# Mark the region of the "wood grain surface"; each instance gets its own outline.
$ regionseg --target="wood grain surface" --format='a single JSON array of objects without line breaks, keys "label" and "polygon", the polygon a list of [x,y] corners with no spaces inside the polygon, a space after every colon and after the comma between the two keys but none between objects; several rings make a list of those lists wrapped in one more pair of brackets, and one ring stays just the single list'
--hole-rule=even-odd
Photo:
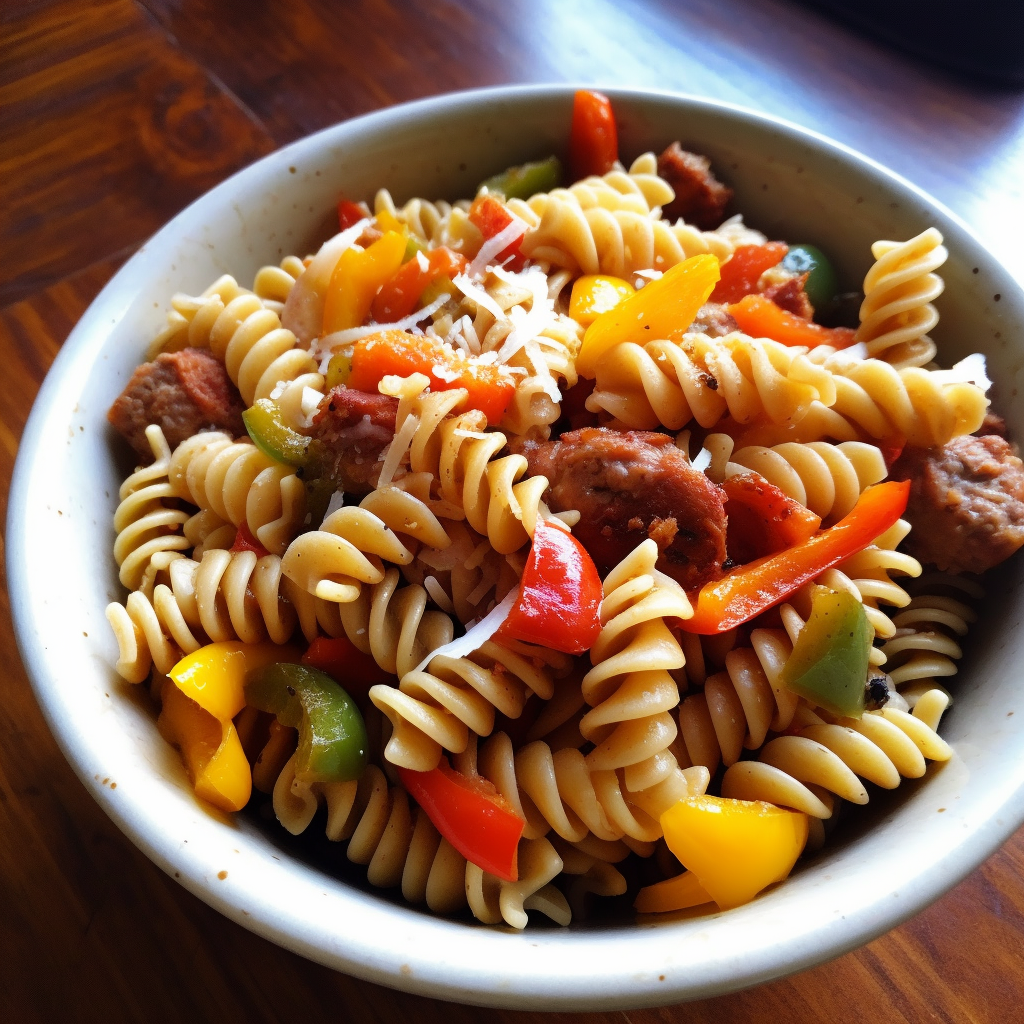
[{"label": "wood grain surface", "polygon": [[[957,78],[846,30],[813,10],[781,0],[592,0],[586,4],[553,0],[253,1],[246,5],[218,0],[7,0],[0,8],[0,496],[4,508],[18,440],[42,377],[78,317],[128,254],[188,201],[266,151],[333,122],[390,104],[453,89],[510,82],[571,81],[664,88],[739,102],[827,133],[902,172],[961,214],[1024,281],[1024,259],[1016,242],[1024,219],[1024,96]],[[1010,1022],[1024,1019],[1024,831],[931,909],[866,947],[816,969],[739,994],[660,1010],[558,1015],[477,1010],[396,993],[319,967],[258,938],[209,909],[148,862],[103,815],[66,765],[41,716],[16,655],[5,588],[0,633],[6,668],[0,710],[0,1020],[426,1021],[727,1022],[748,1020]]]}]

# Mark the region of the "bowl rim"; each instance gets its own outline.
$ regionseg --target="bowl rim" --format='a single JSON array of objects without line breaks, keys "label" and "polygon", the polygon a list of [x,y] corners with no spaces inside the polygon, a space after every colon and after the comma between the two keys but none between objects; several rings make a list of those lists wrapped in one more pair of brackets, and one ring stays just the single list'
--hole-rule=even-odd
[{"label": "bowl rim", "polygon": [[[250,930],[304,956],[357,977],[415,993],[469,1003],[530,1009],[586,1010],[628,1008],[718,995],[798,971],[856,948],[921,910],[977,867],[1024,821],[1024,770],[1006,792],[1001,811],[976,822],[969,835],[937,863],[941,869],[911,879],[889,903],[846,907],[846,921],[823,941],[812,929],[798,930],[763,947],[712,964],[695,962],[705,973],[675,971],[659,984],[658,944],[665,944],[667,925],[637,924],[627,943],[622,932],[571,932],[568,945],[560,933],[539,929],[522,934],[445,921],[373,898],[340,882],[331,897],[355,927],[345,936],[313,928],[301,909],[286,911],[260,891],[247,893],[248,903],[269,913],[249,912],[212,876],[199,852],[162,841],[155,814],[145,830],[145,809],[124,803],[88,771],[90,739],[75,727],[49,685],[44,654],[33,645],[33,553],[27,539],[29,481],[53,396],[81,356],[91,336],[121,315],[134,299],[125,283],[144,264],[146,253],[175,237],[180,225],[204,207],[217,205],[247,176],[257,177],[270,162],[291,163],[331,141],[367,130],[386,131],[389,124],[412,121],[445,107],[513,103],[535,97],[563,100],[583,85],[541,84],[464,90],[385,108],[333,125],[275,151],[236,173],[190,204],[142,246],[109,281],[68,336],[43,383],[24,430],[10,488],[6,543],[8,586],[16,638],[36,699],[60,748],[88,791],[125,835],[157,865],[214,908]],[[892,187],[910,193],[969,240],[1000,270],[999,264],[962,220],[923,190],[881,164],[843,144],[784,119],[728,102],[668,90],[602,88],[612,99],[659,100],[752,123],[859,166]],[[323,888],[325,875],[294,863],[283,868],[307,894]],[[382,911],[393,930],[379,936],[373,924]],[[1006,288],[1021,289],[1005,270]],[[480,965],[491,953],[498,966]],[[594,975],[595,957],[602,961],[602,973]],[[612,960],[606,956],[609,937],[614,948]],[[446,954],[439,953],[440,939],[447,943]],[[711,925],[722,915],[701,919]],[[279,870],[273,880],[288,881]]]}]

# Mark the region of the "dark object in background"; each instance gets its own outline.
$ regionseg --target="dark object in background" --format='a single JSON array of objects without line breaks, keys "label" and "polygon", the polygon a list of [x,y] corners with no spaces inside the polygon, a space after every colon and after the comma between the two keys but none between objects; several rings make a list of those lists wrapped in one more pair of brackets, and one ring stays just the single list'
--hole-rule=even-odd
[{"label": "dark object in background", "polygon": [[840,19],[899,48],[955,71],[965,72],[1003,84],[1024,86],[1024,4],[1019,0],[992,0],[969,3],[964,0],[804,0],[808,5],[826,10]]}]

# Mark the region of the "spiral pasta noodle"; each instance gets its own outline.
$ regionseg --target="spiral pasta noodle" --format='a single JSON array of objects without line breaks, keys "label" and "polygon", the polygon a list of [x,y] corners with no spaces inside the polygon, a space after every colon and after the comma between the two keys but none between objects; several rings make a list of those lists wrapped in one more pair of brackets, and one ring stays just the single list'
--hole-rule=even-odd
[{"label": "spiral pasta noodle", "polygon": [[119,568],[120,582],[129,589],[135,590],[142,586],[153,557],[160,552],[181,551],[192,546],[180,530],[189,518],[189,514],[167,503],[176,496],[169,479],[171,453],[163,432],[157,424],[146,428],[146,436],[155,460],[148,466],[138,468],[122,484],[119,491],[119,503],[114,516],[114,528],[117,534],[114,546],[114,556]]},{"label": "spiral pasta noodle", "polygon": [[928,371],[917,367],[899,369],[880,359],[853,360],[839,352],[824,364],[833,374],[837,394],[830,410],[857,427],[870,437],[879,439],[902,436],[909,445],[920,447],[939,447],[958,435],[973,433],[981,427],[988,404],[984,392],[974,384],[965,382],[951,383],[938,380]]},{"label": "spiral pasta noodle", "polygon": [[721,763],[728,767],[738,762],[744,749],[755,750],[760,748],[769,732],[782,732],[790,727],[800,699],[782,683],[782,671],[792,652],[792,641],[784,630],[759,628],[752,631],[749,647],[734,648],[725,655],[725,670],[708,676],[701,691],[685,698],[678,711],[680,738],[675,749],[685,751],[685,761],[693,765],[703,765],[713,774]]},{"label": "spiral pasta noodle", "polygon": [[175,496],[216,514],[223,521],[238,526],[245,523],[254,537],[272,554],[283,554],[288,544],[303,526],[307,511],[305,489],[294,468],[275,461],[249,441],[233,442],[226,433],[209,431],[197,434],[178,445],[170,459],[169,476]]},{"label": "spiral pasta noodle", "polygon": [[604,356],[598,368],[595,389],[586,404],[591,412],[605,411],[629,429],[651,429],[660,425],[676,431],[694,419],[703,427],[714,426],[726,413],[742,424],[763,416],[775,423],[797,423],[815,400],[831,405],[836,393],[831,373],[811,363],[801,352],[766,339],[756,340],[736,333],[720,340],[697,334],[686,334],[680,341],[658,340],[641,346],[630,342],[620,343]]},{"label": "spiral pasta noodle", "polygon": [[387,189],[379,189],[374,199],[374,213],[377,218],[390,217],[407,228],[421,242],[435,246],[444,245],[458,252],[475,251],[479,246],[482,239],[479,231],[468,218],[469,201],[462,201],[452,204],[442,200],[432,202],[415,196],[399,208]]},{"label": "spiral pasta noodle", "polygon": [[709,252],[724,261],[742,241],[763,242],[765,237],[751,231],[749,239],[735,232],[701,231],[681,221],[674,225],[660,219],[660,207],[675,198],[671,186],[657,175],[653,154],[646,154],[635,162],[628,173],[614,170],[602,178],[588,178],[567,188],[535,195],[526,201],[512,200],[507,207],[529,225],[521,247],[525,255],[586,274],[602,273],[625,277],[638,270],[651,268],[663,271],[692,256]]},{"label": "spiral pasta noodle", "polygon": [[887,472],[884,458],[877,447],[857,440],[835,444],[823,442],[785,443],[769,448],[761,446],[749,446],[732,451],[725,475],[730,476],[749,471],[755,472],[822,518],[822,527],[831,526],[850,512],[865,488],[886,478]]},{"label": "spiral pasta noodle", "polygon": [[298,586],[321,599],[343,603],[356,600],[363,584],[377,584],[384,579],[385,571],[380,560],[405,565],[413,560],[413,552],[400,539],[399,534],[435,548],[446,548],[451,542],[440,522],[423,501],[410,492],[392,485],[372,491],[358,506],[342,507],[327,517],[318,529],[298,536],[288,546],[283,557],[283,572]]},{"label": "spiral pasta noodle", "polygon": [[295,282],[305,269],[305,265],[299,257],[289,254],[277,265],[268,265],[260,268],[255,277],[252,291],[267,308],[280,315]]},{"label": "spiral pasta noodle", "polygon": [[877,241],[871,247],[876,261],[865,277],[863,287],[865,297],[860,309],[860,324],[855,340],[865,343],[869,356],[883,359],[899,368],[924,366],[934,359],[937,347],[928,335],[940,319],[932,302],[943,292],[943,281],[935,272],[945,261],[948,255],[941,233],[936,228],[929,228],[907,242]]},{"label": "spiral pasta noodle", "polygon": [[130,594],[124,606],[114,601],[106,607],[106,615],[119,646],[118,673],[131,683],[145,679],[152,665],[166,675],[179,659],[209,642],[238,639],[253,644],[268,638],[281,645],[291,638],[298,617],[287,595],[288,581],[282,577],[281,559],[271,554],[259,559],[253,551],[235,552],[215,548],[204,553],[201,561],[180,557],[165,565],[169,581],[156,583],[151,597],[138,590]]},{"label": "spiral pasta noodle", "polygon": [[935,732],[935,705],[929,700],[918,715],[892,709],[865,712],[861,720],[846,719],[833,723],[820,718],[787,735],[776,737],[759,750],[757,760],[738,761],[726,771],[722,784],[722,795],[741,799],[766,800],[823,819],[832,814],[830,794],[859,805],[869,802],[861,778],[887,789],[895,789],[903,778],[919,778],[926,772],[926,760],[945,761],[953,754],[950,748]]}]

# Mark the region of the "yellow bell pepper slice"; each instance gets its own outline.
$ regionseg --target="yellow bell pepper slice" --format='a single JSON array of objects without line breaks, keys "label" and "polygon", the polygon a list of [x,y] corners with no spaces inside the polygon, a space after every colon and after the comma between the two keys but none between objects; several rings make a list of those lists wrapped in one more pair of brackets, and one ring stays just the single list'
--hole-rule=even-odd
[{"label": "yellow bell pepper slice", "polygon": [[781,808],[763,801],[746,801],[705,795],[681,800],[662,814],[661,821],[667,845],[684,866],[692,872],[699,884],[723,910],[738,906],[749,901],[768,885],[781,881],[788,876],[808,840],[808,819],[804,813]]},{"label": "yellow bell pepper slice", "polygon": [[706,254],[692,257],[673,267],[663,275],[595,319],[587,329],[575,367],[581,376],[591,378],[595,377],[598,361],[614,346],[623,342],[644,343],[678,336],[686,331],[700,308],[709,298],[720,276],[718,257]]},{"label": "yellow bell pepper slice", "polygon": [[273,663],[282,662],[298,663],[302,654],[298,648],[271,643],[247,644],[236,640],[209,644],[182,658],[170,671],[169,676],[181,692],[220,722],[227,723],[245,707],[244,684],[247,673]]},{"label": "yellow bell pepper slice", "polygon": [[406,253],[407,240],[404,234],[397,231],[389,231],[363,251],[348,249],[341,256],[332,274],[325,299],[323,323],[324,335],[362,325],[369,315],[373,299],[380,287],[393,276],[402,265]]},{"label": "yellow bell pepper slice", "polygon": [[232,719],[245,707],[244,685],[247,672],[278,662],[300,662],[300,648],[269,643],[247,644],[237,641],[210,643],[181,659],[171,670],[162,692],[162,710],[157,723],[162,735],[180,750],[198,796],[225,811],[235,811],[244,807],[251,793],[251,771]]},{"label": "yellow bell pepper slice", "polygon": [[586,328],[601,315],[611,310],[635,293],[636,289],[626,280],[608,275],[586,275],[577,279],[572,288],[569,313],[571,317]]},{"label": "yellow bell pepper slice", "polygon": [[712,901],[712,897],[708,894],[692,871],[685,871],[679,875],[641,889],[634,904],[635,909],[640,913],[656,913],[681,910],[703,905]]},{"label": "yellow bell pepper slice", "polygon": [[225,811],[237,811],[245,806],[251,794],[252,781],[250,768],[233,722],[223,723],[201,708],[174,685],[165,686],[163,704],[157,727],[166,740],[179,748],[198,797]]}]

